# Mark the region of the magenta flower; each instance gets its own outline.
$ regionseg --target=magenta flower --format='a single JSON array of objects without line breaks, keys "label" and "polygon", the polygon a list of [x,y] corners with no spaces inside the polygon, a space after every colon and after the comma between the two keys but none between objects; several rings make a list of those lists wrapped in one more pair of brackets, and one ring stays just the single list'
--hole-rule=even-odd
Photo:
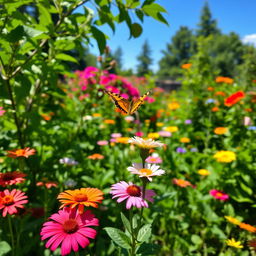
[{"label": "magenta flower", "polygon": [[61,256],[70,254],[72,249],[76,253],[79,249],[79,245],[83,248],[87,247],[90,243],[89,238],[93,239],[96,237],[97,231],[87,226],[99,226],[98,220],[91,212],[90,210],[85,211],[83,214],[79,214],[76,209],[64,208],[63,210],[59,210],[58,213],[53,214],[50,218],[52,221],[45,222],[41,230],[41,240],[46,240],[44,239],[50,238],[46,244],[46,248],[50,248],[53,252],[61,245]]},{"label": "magenta flower", "polygon": [[225,201],[229,199],[229,195],[224,193],[221,191],[214,189],[212,190],[210,190],[209,194],[215,198],[219,200]]},{"label": "magenta flower", "polygon": [[4,108],[2,107],[0,107],[0,116],[3,116],[6,111],[2,109]]},{"label": "magenta flower", "polygon": [[155,192],[152,190],[146,190],[145,193],[144,200],[142,197],[142,187],[137,186],[130,182],[128,183],[124,181],[115,184],[111,186],[111,190],[110,194],[113,194],[112,199],[117,198],[117,202],[120,203],[125,200],[127,200],[126,203],[126,209],[130,209],[133,205],[134,206],[138,208],[144,207],[148,207],[148,204],[146,200],[153,202],[153,201],[152,197],[155,196]]}]

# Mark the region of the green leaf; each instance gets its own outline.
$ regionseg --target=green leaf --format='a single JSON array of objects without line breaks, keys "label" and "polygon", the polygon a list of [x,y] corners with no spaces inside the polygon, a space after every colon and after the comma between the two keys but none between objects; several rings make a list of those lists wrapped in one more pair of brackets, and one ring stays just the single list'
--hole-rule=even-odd
[{"label": "green leaf", "polygon": [[74,63],[78,63],[78,61],[73,57],[69,55],[62,53],[60,53],[56,55],[55,58],[60,60],[74,62]]},{"label": "green leaf", "polygon": [[145,4],[142,8],[144,12],[151,16],[152,13],[161,12],[167,13],[167,11],[160,5],[156,3],[151,3],[153,4],[146,5]]},{"label": "green leaf", "polygon": [[23,26],[20,25],[15,28],[16,29],[11,30],[9,34],[8,33],[6,37],[7,41],[8,41],[12,43],[19,41],[21,38],[22,40],[22,38],[24,34],[24,30]]},{"label": "green leaf", "polygon": [[159,245],[146,243],[142,243],[138,248],[137,246],[136,255],[137,256],[154,255],[158,255],[157,253],[157,251],[158,253],[161,248]]},{"label": "green leaf", "polygon": [[23,26],[25,34],[29,37],[36,37],[44,33],[44,32],[33,28],[29,27],[25,25]]},{"label": "green leaf", "polygon": [[194,244],[198,245],[202,244],[203,241],[202,240],[200,237],[200,236],[194,234],[191,236],[191,240]]},{"label": "green leaf", "polygon": [[144,20],[144,14],[140,9],[136,9],[135,12],[137,16],[140,20],[142,23]]},{"label": "green leaf", "polygon": [[129,221],[121,211],[121,218],[125,228],[126,228],[129,233],[131,233],[131,225]]},{"label": "green leaf", "polygon": [[136,23],[133,23],[131,26],[131,35],[135,38],[139,37],[140,36],[142,32],[142,28],[140,24]]},{"label": "green leaf", "polygon": [[100,53],[101,54],[103,54],[104,50],[106,46],[106,38],[103,32],[98,29],[94,26],[91,27],[91,31],[92,33],[94,38],[96,39]]},{"label": "green leaf", "polygon": [[118,229],[110,227],[109,227],[104,228],[104,229],[112,240],[118,245],[123,248],[125,249],[129,249],[131,248],[130,244],[130,240],[128,236],[125,233]]},{"label": "green leaf", "polygon": [[1,241],[0,244],[0,256],[7,254],[11,249],[10,245],[6,242],[5,241]]},{"label": "green leaf", "polygon": [[47,8],[46,9],[43,5],[39,4],[38,3],[39,15],[40,13],[39,18],[40,24],[44,26],[47,26],[52,23],[51,15],[50,14]]},{"label": "green leaf", "polygon": [[138,241],[143,242],[147,241],[151,235],[152,230],[151,225],[152,224],[147,224],[145,225],[139,230],[137,238]]}]

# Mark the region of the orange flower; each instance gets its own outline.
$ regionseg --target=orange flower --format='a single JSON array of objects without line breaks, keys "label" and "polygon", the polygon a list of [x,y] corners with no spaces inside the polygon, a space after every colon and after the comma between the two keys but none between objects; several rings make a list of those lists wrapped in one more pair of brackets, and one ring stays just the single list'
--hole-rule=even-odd
[{"label": "orange flower", "polygon": [[256,228],[254,226],[244,223],[242,223],[238,226],[241,228],[248,231],[253,233],[256,232]]},{"label": "orange flower", "polygon": [[224,96],[222,97],[226,96],[225,92],[221,91],[217,91],[215,94],[215,96]]},{"label": "orange flower", "polygon": [[234,80],[228,77],[224,77],[220,76],[216,78],[215,81],[216,83],[220,83],[233,84],[234,82]]},{"label": "orange flower", "polygon": [[185,187],[189,186],[193,187],[193,185],[188,181],[181,179],[177,179],[175,178],[172,180],[173,184],[174,184],[181,187]]},{"label": "orange flower", "polygon": [[96,188],[80,188],[82,189],[68,190],[67,190],[59,194],[57,198],[62,204],[59,208],[63,208],[67,206],[73,208],[77,207],[79,212],[81,215],[84,211],[84,207],[86,206],[87,207],[91,206],[97,208],[98,204],[96,203],[101,203],[103,198],[103,192],[100,190]]},{"label": "orange flower", "polygon": [[120,138],[116,138],[116,142],[119,143],[128,144],[128,140],[131,138],[128,137],[118,137]]},{"label": "orange flower", "polygon": [[25,157],[28,158],[30,156],[35,154],[36,153],[35,149],[31,149],[28,147],[27,147],[23,149],[19,149],[8,151],[6,152],[8,153],[7,156],[13,158],[21,157]]},{"label": "orange flower", "polygon": [[180,108],[180,104],[177,102],[172,102],[168,104],[168,108],[171,110],[175,110],[179,108]]},{"label": "orange flower", "polygon": [[210,110],[213,112],[215,112],[219,111],[219,108],[218,107],[214,107]]},{"label": "orange flower", "polygon": [[214,88],[212,87],[208,87],[207,90],[210,91],[214,91]]},{"label": "orange flower", "polygon": [[224,134],[229,130],[227,128],[223,127],[218,127],[214,129],[214,133],[220,135]]},{"label": "orange flower", "polygon": [[48,189],[50,189],[52,187],[57,187],[58,183],[57,182],[49,181],[40,181],[42,182],[38,182],[37,181],[36,186],[44,186]]},{"label": "orange flower", "polygon": [[246,108],[245,111],[248,112],[252,112],[253,111],[252,108]]},{"label": "orange flower", "polygon": [[105,121],[104,119],[104,123],[107,124],[115,124],[115,120],[110,119],[106,119]]},{"label": "orange flower", "polygon": [[192,63],[187,63],[185,64],[184,64],[180,67],[183,69],[189,69],[192,65]]},{"label": "orange flower", "polygon": [[99,113],[93,113],[92,116],[95,117],[101,117],[101,114]]},{"label": "orange flower", "polygon": [[51,120],[52,116],[45,114],[41,114],[41,117],[46,121],[47,121]]},{"label": "orange flower", "polygon": [[245,93],[243,91],[239,91],[231,95],[227,98],[226,98],[224,102],[225,106],[231,107],[232,106],[238,102],[245,97]]},{"label": "orange flower", "polygon": [[104,156],[100,154],[96,153],[94,154],[93,154],[87,157],[89,159],[94,159],[92,160],[100,159],[104,159]]},{"label": "orange flower", "polygon": [[190,141],[190,139],[186,137],[184,137],[180,139],[180,142],[185,143],[189,143]]}]

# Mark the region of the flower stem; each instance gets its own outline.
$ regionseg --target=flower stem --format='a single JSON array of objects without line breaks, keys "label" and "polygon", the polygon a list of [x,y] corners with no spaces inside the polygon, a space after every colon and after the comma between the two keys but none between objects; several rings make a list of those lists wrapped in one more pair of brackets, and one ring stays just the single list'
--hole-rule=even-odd
[{"label": "flower stem", "polygon": [[12,216],[8,215],[8,220],[9,228],[11,237],[12,251],[11,249],[12,255],[13,256],[15,255],[15,248],[14,237],[12,225],[11,221],[11,217]]},{"label": "flower stem", "polygon": [[75,254],[77,256],[79,256],[79,251],[76,251]]},{"label": "flower stem", "polygon": [[133,256],[135,255],[136,245],[136,238],[135,236],[132,222],[133,218],[133,212],[131,208],[129,212],[129,217],[131,229],[132,243],[131,248],[132,246],[131,250],[131,254],[129,255]]}]

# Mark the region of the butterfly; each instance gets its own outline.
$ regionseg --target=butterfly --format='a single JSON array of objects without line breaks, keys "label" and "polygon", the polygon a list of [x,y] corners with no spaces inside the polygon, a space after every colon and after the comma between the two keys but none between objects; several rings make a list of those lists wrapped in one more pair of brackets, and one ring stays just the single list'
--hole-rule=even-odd
[{"label": "butterfly", "polygon": [[144,102],[145,98],[147,97],[150,92],[145,93],[145,94],[137,99],[128,100],[124,98],[120,95],[115,93],[109,92],[111,91],[104,90],[105,93],[107,93],[115,104],[117,108],[118,108],[123,112],[128,115],[132,115]]}]

